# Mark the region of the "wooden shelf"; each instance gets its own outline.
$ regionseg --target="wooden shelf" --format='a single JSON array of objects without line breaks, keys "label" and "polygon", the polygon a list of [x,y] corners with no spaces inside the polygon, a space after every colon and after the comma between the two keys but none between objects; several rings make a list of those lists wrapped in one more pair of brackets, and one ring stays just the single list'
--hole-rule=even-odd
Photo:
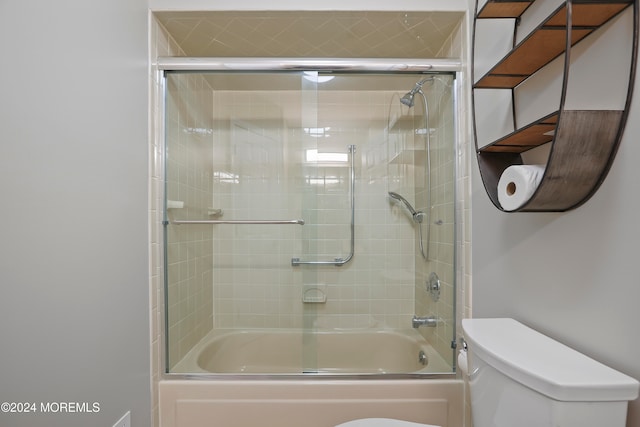
[{"label": "wooden shelf", "polygon": [[524,0],[518,1],[510,0],[506,1],[500,0],[488,0],[478,13],[477,18],[485,19],[502,18],[519,18],[524,12],[533,2],[533,0]]},{"label": "wooden shelf", "polygon": [[[524,164],[522,153],[545,144],[551,144],[543,176],[533,196],[521,206],[511,212],[521,211],[532,212],[566,211],[578,207],[592,196],[605,178],[616,154],[630,105],[633,82],[629,82],[623,110],[565,109],[564,100],[567,83],[566,79],[563,83],[558,109],[482,147],[476,147],[479,168],[487,194],[497,208],[504,211],[498,200],[498,181],[508,166]],[[519,95],[514,88],[631,5],[634,9],[634,17],[637,16],[640,0],[568,0],[553,12],[473,85],[473,89],[510,89],[513,105],[523,105],[513,98]],[[515,32],[523,14],[533,1],[519,1],[489,0],[477,14],[476,19],[513,18],[513,27]],[[481,97],[488,104],[481,107],[494,109],[492,102],[506,102],[507,97]],[[634,19],[632,32],[633,48],[638,49],[638,21]],[[631,54],[630,77],[635,77],[637,53],[634,49]],[[563,78],[568,79],[570,64],[565,61]],[[512,105],[513,123],[518,113]],[[477,106],[474,96],[474,121]],[[490,99],[501,99],[504,101],[486,101]],[[569,9],[571,23],[567,23]]]},{"label": "wooden shelf", "polygon": [[[565,52],[567,42],[566,14],[568,10],[564,4],[556,10],[552,15],[492,68],[489,72],[479,79],[473,87],[477,88],[512,89],[553,60]],[[572,46],[578,42],[626,8],[631,3],[628,1],[616,3],[582,3],[574,4],[572,8],[572,21],[571,42]]]},{"label": "wooden shelf", "polygon": [[[618,142],[617,135],[624,111],[572,110],[564,110],[558,125],[553,147],[554,152],[547,163],[544,176],[532,198],[517,211],[564,211],[574,208],[588,198],[601,182],[613,158]],[[500,206],[498,201],[497,184],[502,173],[506,168],[514,164],[522,164],[522,160],[518,153],[494,151],[481,151],[478,157],[487,193],[496,206]]]},{"label": "wooden shelf", "polygon": [[521,153],[537,147],[552,141],[555,131],[558,119],[559,111],[557,111],[521,128],[504,137],[499,139],[492,143],[478,150],[484,152],[517,153]]}]

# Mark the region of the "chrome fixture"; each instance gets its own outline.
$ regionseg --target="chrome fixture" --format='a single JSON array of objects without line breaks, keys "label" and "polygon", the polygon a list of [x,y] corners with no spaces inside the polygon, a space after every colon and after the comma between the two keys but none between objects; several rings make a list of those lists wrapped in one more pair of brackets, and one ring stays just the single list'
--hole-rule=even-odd
[{"label": "chrome fixture", "polygon": [[180,225],[199,224],[197,225],[204,224],[255,224],[264,225],[277,224],[285,224],[304,225],[305,221],[302,219],[295,219],[293,220],[173,220],[163,222],[166,224]]},{"label": "chrome fixture", "polygon": [[380,58],[301,58],[287,57],[283,58],[269,57],[220,57],[216,58],[202,57],[159,57],[156,62],[159,70],[164,71],[263,71],[288,70],[307,71],[311,70],[326,71],[397,72],[458,72],[463,70],[462,61],[448,58],[414,58],[392,59]]},{"label": "chrome fixture", "polygon": [[412,326],[413,328],[417,328],[421,326],[434,327],[436,327],[439,322],[439,319],[434,316],[420,317],[416,315],[414,315],[412,319]]},{"label": "chrome fixture", "polygon": [[438,276],[435,272],[431,272],[428,279],[426,283],[427,290],[429,293],[433,301],[436,302],[439,300],[441,288],[441,284]]},{"label": "chrome fixture", "polygon": [[351,232],[350,253],[346,258],[337,257],[332,261],[304,261],[297,257],[291,259],[291,266],[310,265],[330,265],[341,266],[349,262],[353,258],[355,249],[355,162],[354,158],[356,149],[356,145],[349,145],[348,148],[351,160],[350,163],[350,182],[351,204],[351,223],[350,228]]},{"label": "chrome fixture", "polygon": [[389,196],[394,199],[403,203],[411,213],[413,220],[417,223],[422,223],[425,213],[421,211],[416,211],[408,201],[408,200],[399,194],[395,192],[388,192]]},{"label": "chrome fixture", "polygon": [[415,221],[420,224],[419,227],[420,251],[424,260],[429,260],[429,254],[430,229],[431,191],[431,165],[430,146],[429,117],[429,108],[426,96],[422,89],[423,85],[428,82],[434,82],[434,77],[425,77],[416,83],[413,89],[400,98],[400,102],[410,108],[414,107],[415,97],[416,94],[420,94],[422,98],[424,107],[424,123],[426,147],[427,163],[428,190],[427,193],[427,209],[430,215],[427,217],[426,248],[422,240],[422,217],[420,221]]},{"label": "chrome fixture", "polygon": [[422,350],[421,349],[418,355],[418,361],[421,365],[426,366],[428,365],[428,357],[426,353]]},{"label": "chrome fixture", "polygon": [[414,103],[414,98],[416,93],[420,93],[424,96],[422,92],[422,87],[424,83],[433,81],[434,77],[427,77],[417,82],[414,88],[403,96],[400,100],[401,103],[409,107],[413,107]]},{"label": "chrome fixture", "polygon": [[422,236],[422,224],[423,220],[426,215],[423,211],[416,211],[407,200],[396,192],[388,192],[388,195],[392,198],[403,203],[411,213],[413,221],[418,224],[419,238],[419,243],[420,251],[424,259],[427,260],[428,258],[428,246],[425,252]]}]

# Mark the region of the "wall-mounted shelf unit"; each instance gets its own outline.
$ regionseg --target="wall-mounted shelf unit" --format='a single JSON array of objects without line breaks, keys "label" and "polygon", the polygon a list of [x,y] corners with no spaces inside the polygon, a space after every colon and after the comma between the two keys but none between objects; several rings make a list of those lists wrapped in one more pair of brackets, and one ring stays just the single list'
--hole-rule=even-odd
[{"label": "wall-mounted shelf unit", "polygon": [[[489,197],[497,208],[506,211],[564,211],[577,207],[589,199],[603,181],[615,156],[627,116],[635,74],[638,32],[638,0],[568,0],[561,3],[553,0],[515,1],[488,0],[483,5],[477,4],[474,25],[474,64],[473,107],[476,148],[481,175]],[[631,6],[633,14],[632,23],[622,33],[619,64],[629,64],[622,72],[626,88],[616,108],[589,105],[583,98],[587,88],[575,89],[568,95],[569,81],[572,75],[572,59],[570,53],[582,40],[589,47],[589,39],[601,39],[603,32],[609,31],[617,25],[624,26],[626,21],[615,19]],[[535,192],[528,201],[515,210],[504,210],[498,200],[498,182],[503,171],[509,166],[524,164],[523,153],[542,146],[548,147],[545,173]],[[480,43],[491,45],[500,34],[492,35],[492,25],[505,29],[505,19],[512,24],[513,46],[502,57],[479,72],[475,56],[477,52],[486,50]],[[546,111],[525,123],[519,124],[520,117],[530,118],[531,114],[525,111],[529,105],[538,102],[535,90],[518,90],[536,75],[540,76],[532,87],[544,87],[544,79],[548,79],[551,88],[554,78],[561,79],[557,101],[551,101]],[[483,129],[491,129],[493,116],[478,113],[482,111],[503,111],[509,118],[502,120],[512,129],[497,137],[493,136],[487,141],[482,138]],[[483,96],[480,91],[510,91],[510,96]],[[607,84],[607,76],[594,75],[591,84]],[[581,93],[579,102],[571,100],[572,93]],[[551,67],[559,61],[564,61],[563,67]],[[522,25],[527,34],[517,34]],[[511,105],[495,105],[504,102],[510,99]],[[558,70],[555,75],[546,70]],[[484,133],[493,135],[495,129]],[[615,51],[619,45],[609,47]]]}]

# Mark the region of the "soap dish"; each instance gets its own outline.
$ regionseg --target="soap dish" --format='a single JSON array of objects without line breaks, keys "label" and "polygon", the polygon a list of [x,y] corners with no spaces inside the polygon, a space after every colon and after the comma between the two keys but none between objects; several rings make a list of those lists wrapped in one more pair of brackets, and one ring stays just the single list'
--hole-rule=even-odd
[{"label": "soap dish", "polygon": [[302,302],[306,303],[326,303],[327,298],[325,290],[327,285],[321,284],[317,285],[304,285],[303,290]]}]

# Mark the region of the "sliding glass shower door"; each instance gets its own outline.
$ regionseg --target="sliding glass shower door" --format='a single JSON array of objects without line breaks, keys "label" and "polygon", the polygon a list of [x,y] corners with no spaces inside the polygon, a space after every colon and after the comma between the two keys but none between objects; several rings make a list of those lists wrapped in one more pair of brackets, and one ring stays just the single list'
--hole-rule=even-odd
[{"label": "sliding glass shower door", "polygon": [[[303,283],[314,283],[315,269],[293,268],[292,259],[306,259],[316,251],[316,191],[322,178],[318,172],[317,73],[253,73],[218,74],[168,73],[166,81],[166,217],[165,221],[166,259],[167,348],[169,370],[206,336],[227,330],[290,329],[299,331],[314,326],[314,321],[304,314]],[[282,357],[302,369],[302,354]]]},{"label": "sliding glass shower door", "polygon": [[[455,339],[454,288],[454,147],[452,74],[434,74],[423,82],[425,105],[406,106],[399,99],[425,76],[420,74],[369,74],[284,71],[272,72],[170,72],[165,79],[165,153],[164,241],[166,370],[171,373],[236,374],[342,374],[451,372],[454,361],[450,343]],[[430,234],[424,239],[405,206],[388,196],[391,191],[401,193],[426,219],[422,232],[430,228]],[[425,291],[425,282],[433,271],[441,278],[441,298],[435,302]],[[415,315],[434,317],[433,327],[413,329],[411,319]],[[430,249],[429,259],[424,258],[421,244]],[[383,357],[389,350],[403,353]]]}]

